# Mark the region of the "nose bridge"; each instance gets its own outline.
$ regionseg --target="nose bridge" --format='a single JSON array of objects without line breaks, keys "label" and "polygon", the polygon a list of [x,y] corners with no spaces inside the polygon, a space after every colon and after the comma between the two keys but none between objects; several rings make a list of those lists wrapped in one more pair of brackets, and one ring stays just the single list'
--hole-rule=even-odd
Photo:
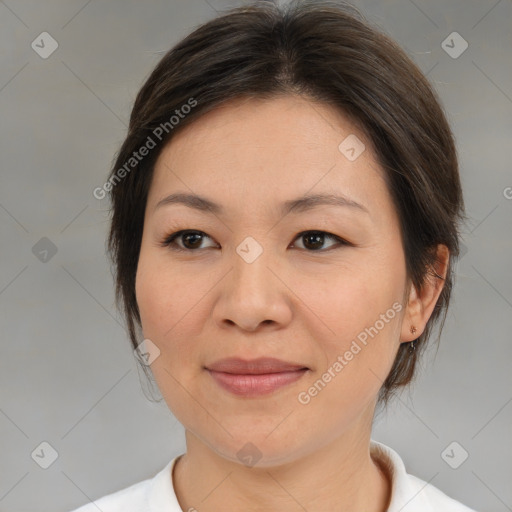
[{"label": "nose bridge", "polygon": [[233,256],[233,270],[231,278],[233,282],[240,299],[245,300],[250,297],[254,301],[261,300],[263,296],[267,296],[271,287],[277,283],[271,283],[272,274],[267,267],[273,265],[269,258],[270,251],[264,249],[263,245],[251,236],[247,236],[235,249],[235,253]]},{"label": "nose bridge", "polygon": [[217,305],[215,314],[218,321],[238,324],[242,328],[249,330],[255,330],[259,324],[272,322],[280,324],[290,319],[290,311],[282,288],[270,269],[276,267],[270,250],[266,250],[254,237],[246,237],[236,248],[231,257],[231,264],[232,270],[229,274],[222,290],[222,295]]}]

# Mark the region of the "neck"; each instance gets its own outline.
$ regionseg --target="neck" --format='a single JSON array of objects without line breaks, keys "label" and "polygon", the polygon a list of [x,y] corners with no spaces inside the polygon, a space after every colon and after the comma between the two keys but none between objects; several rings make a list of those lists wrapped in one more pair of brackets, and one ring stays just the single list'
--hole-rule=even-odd
[{"label": "neck", "polygon": [[186,430],[187,452],[176,463],[173,475],[175,492],[182,509],[209,512],[225,509],[254,511],[278,510],[285,512],[304,510],[311,512],[330,510],[343,510],[371,512],[385,512],[389,503],[391,485],[388,476],[377,461],[373,461],[370,451],[371,430],[364,435],[347,434],[309,454],[283,464],[266,467],[248,467],[223,457],[212,450],[190,432]]}]

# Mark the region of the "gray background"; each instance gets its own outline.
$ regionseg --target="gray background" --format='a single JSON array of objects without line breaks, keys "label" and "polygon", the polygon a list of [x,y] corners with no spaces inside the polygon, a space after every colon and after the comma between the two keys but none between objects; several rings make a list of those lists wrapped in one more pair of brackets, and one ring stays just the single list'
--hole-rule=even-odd
[{"label": "gray background", "polygon": [[[165,52],[194,27],[216,15],[215,10],[237,4],[211,0],[164,1],[0,0],[0,161],[0,318],[1,338],[0,383],[0,511],[65,511],[151,476],[185,448],[183,429],[162,403],[154,403],[132,353],[119,313],[115,311],[111,272],[104,252],[108,223],[107,204],[92,197],[93,189],[103,184],[117,148],[125,136],[131,104],[145,78]],[[453,301],[437,356],[432,350],[414,387],[377,419],[373,437],[400,452],[409,471],[479,511],[512,511],[512,417],[511,354],[512,305],[511,238],[512,200],[505,197],[511,185],[512,83],[512,0],[471,0],[367,0],[354,3],[404,47],[438,89],[457,138],[465,196],[470,222],[464,229],[465,254],[457,266],[457,280]],[[470,44],[467,50],[456,59],[447,54],[440,44],[455,30]],[[48,31],[60,46],[44,60],[30,46],[42,31]],[[455,470],[440,455],[454,440],[470,454],[467,460]],[[58,251],[45,257],[32,247],[46,236]],[[47,469],[40,467],[51,451],[39,445],[45,440],[59,455]],[[450,454],[456,462],[463,454],[458,446]]]}]

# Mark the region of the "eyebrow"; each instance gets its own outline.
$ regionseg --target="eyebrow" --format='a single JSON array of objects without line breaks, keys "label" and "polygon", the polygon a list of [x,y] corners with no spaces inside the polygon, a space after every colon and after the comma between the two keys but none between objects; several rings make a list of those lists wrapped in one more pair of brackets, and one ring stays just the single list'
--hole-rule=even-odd
[{"label": "eyebrow", "polygon": [[[324,205],[347,207],[364,212],[369,213],[368,209],[361,204],[349,198],[342,195],[328,194],[309,194],[301,197],[283,202],[281,206],[281,214],[285,215],[289,213],[301,213]],[[159,201],[155,206],[154,211],[164,206],[174,204],[182,204],[190,208],[209,213],[216,214],[220,214],[225,210],[222,206],[204,197],[195,194],[181,193],[176,193],[167,196]]]}]

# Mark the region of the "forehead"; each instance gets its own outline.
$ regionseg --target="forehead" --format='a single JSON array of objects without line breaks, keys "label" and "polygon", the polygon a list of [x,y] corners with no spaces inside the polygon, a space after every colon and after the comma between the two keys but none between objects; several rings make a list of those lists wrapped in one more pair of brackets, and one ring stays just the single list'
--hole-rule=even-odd
[{"label": "forehead", "polygon": [[252,201],[271,200],[274,196],[283,200],[310,192],[341,192],[364,204],[389,201],[382,171],[376,160],[370,140],[358,126],[332,106],[297,96],[283,96],[270,99],[240,99],[231,101],[203,115],[174,136],[162,151],[156,163],[148,203],[154,203],[175,189],[210,196],[214,194],[224,200],[239,201],[241,206]]}]

